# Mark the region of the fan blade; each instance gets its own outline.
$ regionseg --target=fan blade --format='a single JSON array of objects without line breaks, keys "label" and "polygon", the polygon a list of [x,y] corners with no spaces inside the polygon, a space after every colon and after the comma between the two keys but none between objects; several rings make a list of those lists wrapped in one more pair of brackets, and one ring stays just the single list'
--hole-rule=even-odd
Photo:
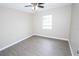
[{"label": "fan blade", "polygon": [[40,4],[45,4],[43,3],[37,3]]},{"label": "fan blade", "polygon": [[41,4],[45,4],[43,3],[38,3],[38,7],[40,8],[44,8],[45,7]]},{"label": "fan blade", "polygon": [[27,5],[24,7],[33,7],[31,5]]},{"label": "fan blade", "polygon": [[44,8],[44,6],[37,6],[40,8]]}]

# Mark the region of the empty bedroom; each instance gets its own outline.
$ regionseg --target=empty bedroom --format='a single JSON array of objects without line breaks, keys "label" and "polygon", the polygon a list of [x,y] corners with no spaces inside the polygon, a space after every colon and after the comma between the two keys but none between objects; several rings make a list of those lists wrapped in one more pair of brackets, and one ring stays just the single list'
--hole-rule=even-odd
[{"label": "empty bedroom", "polygon": [[79,26],[78,28],[79,20],[78,22],[79,16],[78,18],[79,12],[79,4],[77,3],[0,3],[0,56],[78,56],[79,54],[79,50],[78,50],[79,45],[78,41],[79,35],[78,37],[79,31]]}]

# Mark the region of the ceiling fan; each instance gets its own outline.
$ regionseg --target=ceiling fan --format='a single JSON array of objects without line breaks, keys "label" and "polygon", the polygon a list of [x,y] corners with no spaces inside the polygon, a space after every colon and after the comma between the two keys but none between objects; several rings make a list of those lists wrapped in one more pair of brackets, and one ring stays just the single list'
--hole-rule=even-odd
[{"label": "ceiling fan", "polygon": [[29,5],[25,5],[25,7],[32,7],[33,10],[36,10],[38,8],[44,8],[44,3],[32,3]]}]

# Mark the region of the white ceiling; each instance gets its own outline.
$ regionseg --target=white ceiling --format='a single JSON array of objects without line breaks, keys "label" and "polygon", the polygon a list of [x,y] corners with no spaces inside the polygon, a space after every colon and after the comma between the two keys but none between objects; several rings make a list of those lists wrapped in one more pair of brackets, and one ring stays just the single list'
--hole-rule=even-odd
[{"label": "white ceiling", "polygon": [[[31,7],[24,7],[25,5],[29,5],[29,3],[0,3],[1,8],[2,7],[5,7],[15,9],[26,12],[32,13],[33,11]],[[42,11],[47,10],[53,8],[60,7],[68,5],[70,5],[70,3],[45,3],[44,6],[46,7],[42,8],[40,8],[36,11]]]}]

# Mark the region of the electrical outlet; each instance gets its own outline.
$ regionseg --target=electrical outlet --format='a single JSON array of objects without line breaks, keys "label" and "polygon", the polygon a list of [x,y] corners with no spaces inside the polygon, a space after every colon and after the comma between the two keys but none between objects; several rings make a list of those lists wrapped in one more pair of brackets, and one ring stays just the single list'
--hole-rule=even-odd
[{"label": "electrical outlet", "polygon": [[79,50],[77,50],[77,54],[79,54]]}]

